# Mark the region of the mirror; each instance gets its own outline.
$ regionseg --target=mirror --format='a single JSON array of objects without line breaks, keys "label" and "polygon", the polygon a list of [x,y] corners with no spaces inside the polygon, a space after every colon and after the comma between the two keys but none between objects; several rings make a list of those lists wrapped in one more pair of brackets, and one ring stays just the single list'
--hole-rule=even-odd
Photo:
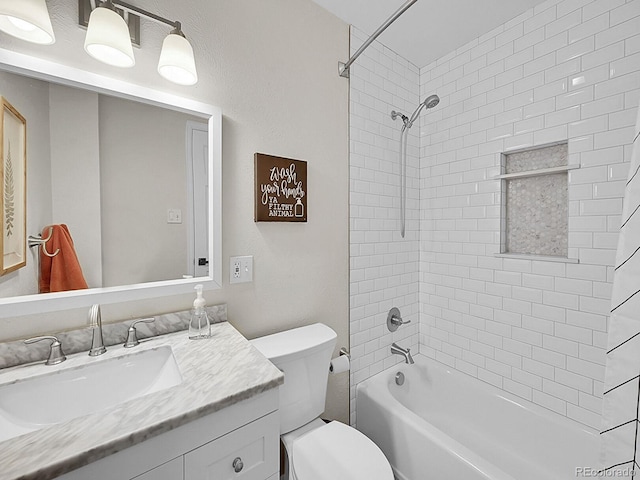
[{"label": "mirror", "polygon": [[27,118],[27,235],[37,235],[46,224],[63,223],[68,225],[89,289],[36,295],[38,246],[27,250],[27,266],[0,278],[0,318],[87,306],[93,303],[111,303],[193,291],[194,284],[201,283],[208,289],[221,287],[221,113],[216,107],[24,55],[0,49],[0,92]]}]

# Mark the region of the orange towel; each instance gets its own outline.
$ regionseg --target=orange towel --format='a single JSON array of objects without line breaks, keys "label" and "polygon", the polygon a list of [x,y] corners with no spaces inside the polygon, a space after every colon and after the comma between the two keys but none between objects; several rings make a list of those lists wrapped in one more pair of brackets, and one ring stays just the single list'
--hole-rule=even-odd
[{"label": "orange towel", "polygon": [[42,232],[42,238],[47,238],[49,234],[50,228],[53,228],[51,237],[45,246],[47,251],[51,254],[59,250],[55,256],[49,257],[43,252],[43,248],[40,249],[40,266],[41,272],[39,286],[40,293],[44,293],[62,291],[84,289],[89,288],[83,276],[82,270],[75,251],[72,239],[67,225],[62,224],[45,227]]}]

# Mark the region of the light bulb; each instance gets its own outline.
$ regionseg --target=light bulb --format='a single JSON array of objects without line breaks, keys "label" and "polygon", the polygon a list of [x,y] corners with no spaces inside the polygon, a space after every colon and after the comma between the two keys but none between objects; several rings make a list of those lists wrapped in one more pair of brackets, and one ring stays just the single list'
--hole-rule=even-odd
[{"label": "light bulb", "polygon": [[37,29],[37,27],[31,23],[23,20],[19,18],[8,16],[7,18],[9,22],[10,22],[17,28],[26,32],[31,32]]}]

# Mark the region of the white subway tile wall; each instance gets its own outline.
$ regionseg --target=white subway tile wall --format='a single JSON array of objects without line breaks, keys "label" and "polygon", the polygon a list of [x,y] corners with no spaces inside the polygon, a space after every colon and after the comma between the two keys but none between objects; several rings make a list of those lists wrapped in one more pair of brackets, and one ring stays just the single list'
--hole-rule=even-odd
[{"label": "white subway tile wall", "polygon": [[[418,353],[419,305],[419,176],[419,126],[416,122],[410,132],[408,140],[407,171],[406,234],[404,240],[400,234],[400,170],[399,147],[402,120],[392,120],[390,113],[395,110],[409,116],[419,104],[419,69],[376,41],[365,51],[351,67],[350,86],[350,343],[352,361],[351,370],[351,423],[355,424],[355,389],[358,383],[402,360],[399,356],[391,356],[390,347],[393,341]],[[386,321],[388,311],[395,306],[399,308],[403,318],[412,322],[392,333],[387,330]],[[351,33],[352,54],[369,37],[352,26]]]},{"label": "white subway tile wall", "polygon": [[[640,89],[640,0],[550,0],[420,70],[420,97],[436,92],[441,98],[440,106],[420,118],[420,352],[452,367],[595,428],[600,428],[608,316],[616,246]],[[501,152],[559,141],[569,141],[569,164],[581,164],[581,168],[569,172],[569,223],[568,256],[580,260],[575,264],[493,257],[500,249],[500,181],[491,178],[499,173]]]}]

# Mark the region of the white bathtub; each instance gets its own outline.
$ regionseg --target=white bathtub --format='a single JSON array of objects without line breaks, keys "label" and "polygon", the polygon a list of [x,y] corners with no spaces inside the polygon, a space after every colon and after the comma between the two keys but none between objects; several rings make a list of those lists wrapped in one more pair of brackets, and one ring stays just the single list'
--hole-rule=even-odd
[{"label": "white bathtub", "polygon": [[[398,480],[567,480],[577,478],[577,468],[598,467],[598,435],[596,431],[445,366],[421,355],[416,355],[414,365],[401,364],[382,372],[358,385],[356,399],[357,428],[373,440],[383,451],[391,463]],[[395,378],[397,371],[406,375],[403,386],[396,385]]]}]

